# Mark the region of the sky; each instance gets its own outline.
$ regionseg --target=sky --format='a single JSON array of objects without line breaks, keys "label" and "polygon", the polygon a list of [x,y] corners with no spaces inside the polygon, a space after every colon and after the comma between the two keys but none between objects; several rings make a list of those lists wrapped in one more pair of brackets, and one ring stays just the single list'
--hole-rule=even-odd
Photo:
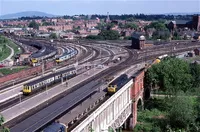
[{"label": "sky", "polygon": [[105,15],[108,11],[109,13],[110,14],[134,14],[138,13],[151,14],[174,13],[181,13],[200,12],[200,0],[0,0],[0,15],[2,15],[24,11],[40,11],[56,15],[75,15],[84,14],[88,15],[93,14],[100,14]]}]

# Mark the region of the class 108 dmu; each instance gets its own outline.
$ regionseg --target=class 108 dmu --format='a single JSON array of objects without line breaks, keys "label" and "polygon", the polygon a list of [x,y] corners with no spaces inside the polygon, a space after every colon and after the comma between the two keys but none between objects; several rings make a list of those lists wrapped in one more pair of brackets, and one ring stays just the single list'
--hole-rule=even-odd
[{"label": "class 108 dmu", "polygon": [[73,68],[75,67],[71,68],[48,75],[35,80],[28,83],[24,84],[23,89],[23,94],[25,95],[30,94],[36,91],[51,85],[61,82],[62,80],[64,81],[69,79],[75,76],[76,76],[77,73],[75,68]]}]

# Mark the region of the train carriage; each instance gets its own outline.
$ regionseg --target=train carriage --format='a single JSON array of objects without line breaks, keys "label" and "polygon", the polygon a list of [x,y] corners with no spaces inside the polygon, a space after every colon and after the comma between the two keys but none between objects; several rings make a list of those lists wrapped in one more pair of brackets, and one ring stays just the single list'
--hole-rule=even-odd
[{"label": "train carriage", "polygon": [[55,83],[61,82],[62,77],[63,78],[63,82],[64,81],[73,77],[76,76],[76,70],[73,66],[73,68],[67,69],[63,71],[60,71],[56,73],[45,76],[41,78],[35,80],[28,83],[24,84],[23,90],[23,94],[29,94],[33,92],[46,87],[47,86],[51,85]]},{"label": "train carriage", "polygon": [[71,58],[77,54],[79,52],[75,49],[71,50],[70,52],[66,52],[62,55],[56,58],[56,62],[59,63]]},{"label": "train carriage", "polygon": [[125,84],[129,81],[128,76],[125,74],[123,74],[111,82],[108,86],[107,91],[108,94],[113,94],[117,91]]}]

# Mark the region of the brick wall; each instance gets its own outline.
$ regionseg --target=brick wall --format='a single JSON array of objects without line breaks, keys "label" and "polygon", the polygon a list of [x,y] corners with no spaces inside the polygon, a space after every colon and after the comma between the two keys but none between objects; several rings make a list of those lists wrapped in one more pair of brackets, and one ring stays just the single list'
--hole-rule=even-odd
[{"label": "brick wall", "polygon": [[37,66],[39,67],[35,67],[24,70],[21,71],[16,73],[7,75],[0,78],[0,86],[4,83],[9,81],[21,79],[25,78],[36,73],[40,73],[42,68],[40,67],[42,66]]},{"label": "brick wall", "polygon": [[[42,65],[35,67],[24,70],[16,73],[7,75],[2,77],[0,77],[0,86],[4,85],[3,84],[3,83],[14,80],[23,79],[32,75],[34,75],[38,73],[41,73],[42,71]],[[45,71],[46,70],[53,68],[56,64],[55,61],[51,61],[51,62],[46,63],[44,67],[45,67]]]},{"label": "brick wall", "polygon": [[133,112],[132,110],[133,119],[132,121],[133,126],[135,126],[137,122],[137,106],[139,98],[143,98],[144,84],[144,74],[145,70],[144,69],[142,70],[137,73],[136,74],[134,78],[133,79],[133,87],[131,89],[131,97],[133,101],[132,108]]}]

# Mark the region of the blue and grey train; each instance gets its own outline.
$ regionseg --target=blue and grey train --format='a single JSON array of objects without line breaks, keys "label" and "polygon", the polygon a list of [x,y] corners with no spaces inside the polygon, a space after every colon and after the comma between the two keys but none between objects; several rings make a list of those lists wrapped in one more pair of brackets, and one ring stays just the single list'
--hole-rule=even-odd
[{"label": "blue and grey train", "polygon": [[51,74],[38,79],[32,81],[25,84],[24,83],[23,90],[23,94],[25,94],[25,95],[33,93],[33,92],[41,89],[46,87],[47,86],[60,82],[61,82],[62,78],[64,82],[66,80],[67,80],[75,76],[76,76],[77,72],[76,74],[76,69],[77,68],[73,67],[62,71],[60,71],[56,73]]},{"label": "blue and grey train", "polygon": [[70,50],[66,52],[62,55],[56,58],[56,62],[59,63],[69,59],[73,57],[78,54],[78,50],[73,48],[70,49]]},{"label": "blue and grey train", "polygon": [[128,76],[125,74],[123,74],[121,75],[114,80],[110,83],[109,84],[107,88],[107,94],[111,95],[117,92],[122,86],[126,84],[129,80]]}]

